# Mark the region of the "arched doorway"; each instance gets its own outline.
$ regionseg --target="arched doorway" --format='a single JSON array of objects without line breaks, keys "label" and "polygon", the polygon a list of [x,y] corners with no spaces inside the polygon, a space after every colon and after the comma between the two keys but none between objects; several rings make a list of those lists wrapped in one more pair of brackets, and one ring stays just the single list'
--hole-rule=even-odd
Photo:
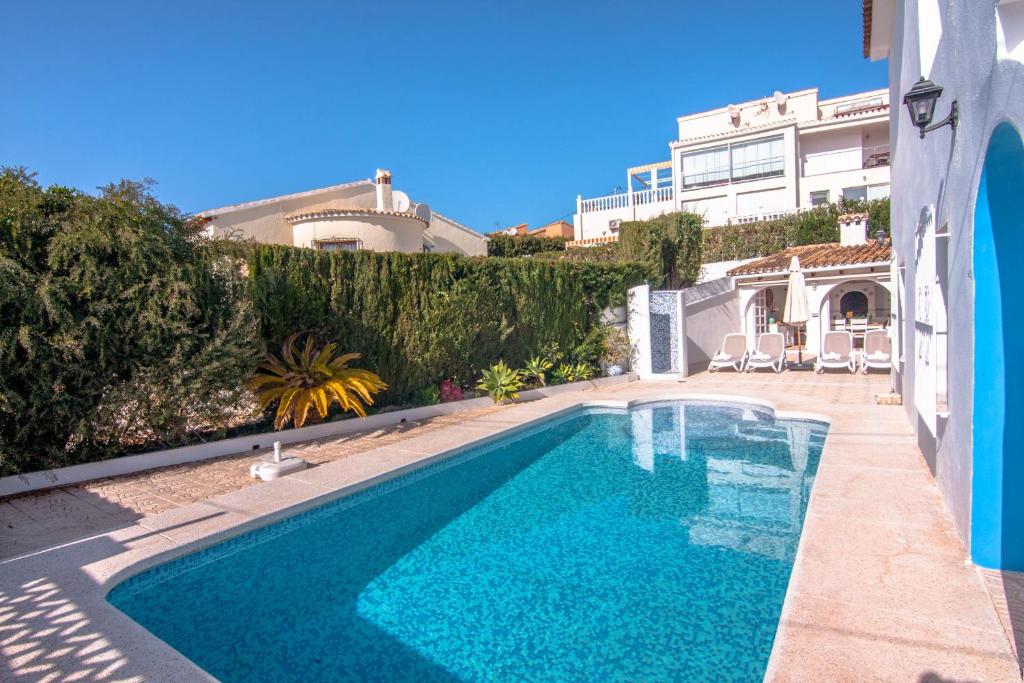
[{"label": "arched doorway", "polygon": [[1020,312],[1015,294],[1019,287],[1017,274],[1024,259],[1024,211],[1019,199],[1024,196],[1024,146],[1017,131],[1005,122],[995,128],[988,147],[975,205],[973,268],[975,279],[974,322],[973,472],[972,483],[971,554],[974,562],[984,567],[1024,571],[1024,419],[1014,413],[1024,404],[1024,316]]}]

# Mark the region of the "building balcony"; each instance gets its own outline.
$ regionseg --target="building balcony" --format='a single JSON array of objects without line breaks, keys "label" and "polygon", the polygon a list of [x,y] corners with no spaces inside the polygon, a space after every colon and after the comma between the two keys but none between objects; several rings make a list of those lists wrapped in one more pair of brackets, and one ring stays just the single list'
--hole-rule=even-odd
[{"label": "building balcony", "polygon": [[628,192],[587,199],[579,198],[578,203],[578,213],[582,214],[589,213],[666,203],[672,203],[674,196],[673,188],[669,186],[657,188]]},{"label": "building balcony", "polygon": [[802,177],[808,177],[848,171],[885,167],[890,166],[890,146],[887,144],[878,146],[860,147],[808,155],[801,157]]}]

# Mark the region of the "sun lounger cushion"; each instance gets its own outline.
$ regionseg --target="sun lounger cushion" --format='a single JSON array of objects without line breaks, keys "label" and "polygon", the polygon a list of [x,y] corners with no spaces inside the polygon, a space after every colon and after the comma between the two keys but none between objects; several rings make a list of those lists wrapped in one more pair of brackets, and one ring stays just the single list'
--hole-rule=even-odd
[{"label": "sun lounger cushion", "polygon": [[842,359],[843,357],[841,354],[832,352],[822,353],[822,359],[826,361],[836,361]]},{"label": "sun lounger cushion", "polygon": [[730,354],[722,352],[716,352],[712,360],[727,362],[733,360],[734,357]]},{"label": "sun lounger cushion", "polygon": [[751,354],[751,360],[762,361],[772,360],[772,356],[768,354],[760,352],[755,352]]},{"label": "sun lounger cushion", "polygon": [[880,351],[876,351],[867,355],[868,359],[875,361],[884,361],[889,360],[890,354]]}]

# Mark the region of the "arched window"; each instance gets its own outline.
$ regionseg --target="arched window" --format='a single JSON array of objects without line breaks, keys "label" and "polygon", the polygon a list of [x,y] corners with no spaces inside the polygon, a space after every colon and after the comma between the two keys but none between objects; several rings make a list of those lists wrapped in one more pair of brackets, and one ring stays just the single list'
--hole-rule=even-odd
[{"label": "arched window", "polygon": [[868,312],[868,301],[867,297],[863,292],[857,291],[850,291],[842,296],[840,303],[840,312],[843,317],[866,317]]}]

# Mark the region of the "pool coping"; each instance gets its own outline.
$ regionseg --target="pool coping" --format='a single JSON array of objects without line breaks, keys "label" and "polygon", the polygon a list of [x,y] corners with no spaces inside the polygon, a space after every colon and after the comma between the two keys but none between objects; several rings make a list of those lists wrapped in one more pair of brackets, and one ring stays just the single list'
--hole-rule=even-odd
[{"label": "pool coping", "polygon": [[[631,383],[628,396],[612,397],[576,392],[511,406],[506,410],[473,418],[447,428],[374,449],[279,479],[139,520],[135,525],[51,549],[0,562],[0,596],[10,588],[23,589],[26,583],[43,576],[70,595],[75,605],[108,645],[130,663],[134,679],[216,680],[184,656],[156,637],[108,602],[105,596],[116,585],[155,566],[309,510],[478,447],[580,409],[595,407],[626,409],[640,405],[679,400],[720,402],[758,406],[771,410],[778,419],[814,420],[829,425],[819,468],[839,458],[833,437],[835,418],[822,413],[778,409],[776,401],[738,394],[667,389],[665,384]],[[791,635],[786,625],[797,601],[793,591],[806,561],[808,540],[807,523],[815,508],[819,487],[812,488],[765,678],[777,678],[781,647]],[[47,636],[45,646],[60,649],[59,635]],[[95,553],[92,544],[120,552]]]}]

